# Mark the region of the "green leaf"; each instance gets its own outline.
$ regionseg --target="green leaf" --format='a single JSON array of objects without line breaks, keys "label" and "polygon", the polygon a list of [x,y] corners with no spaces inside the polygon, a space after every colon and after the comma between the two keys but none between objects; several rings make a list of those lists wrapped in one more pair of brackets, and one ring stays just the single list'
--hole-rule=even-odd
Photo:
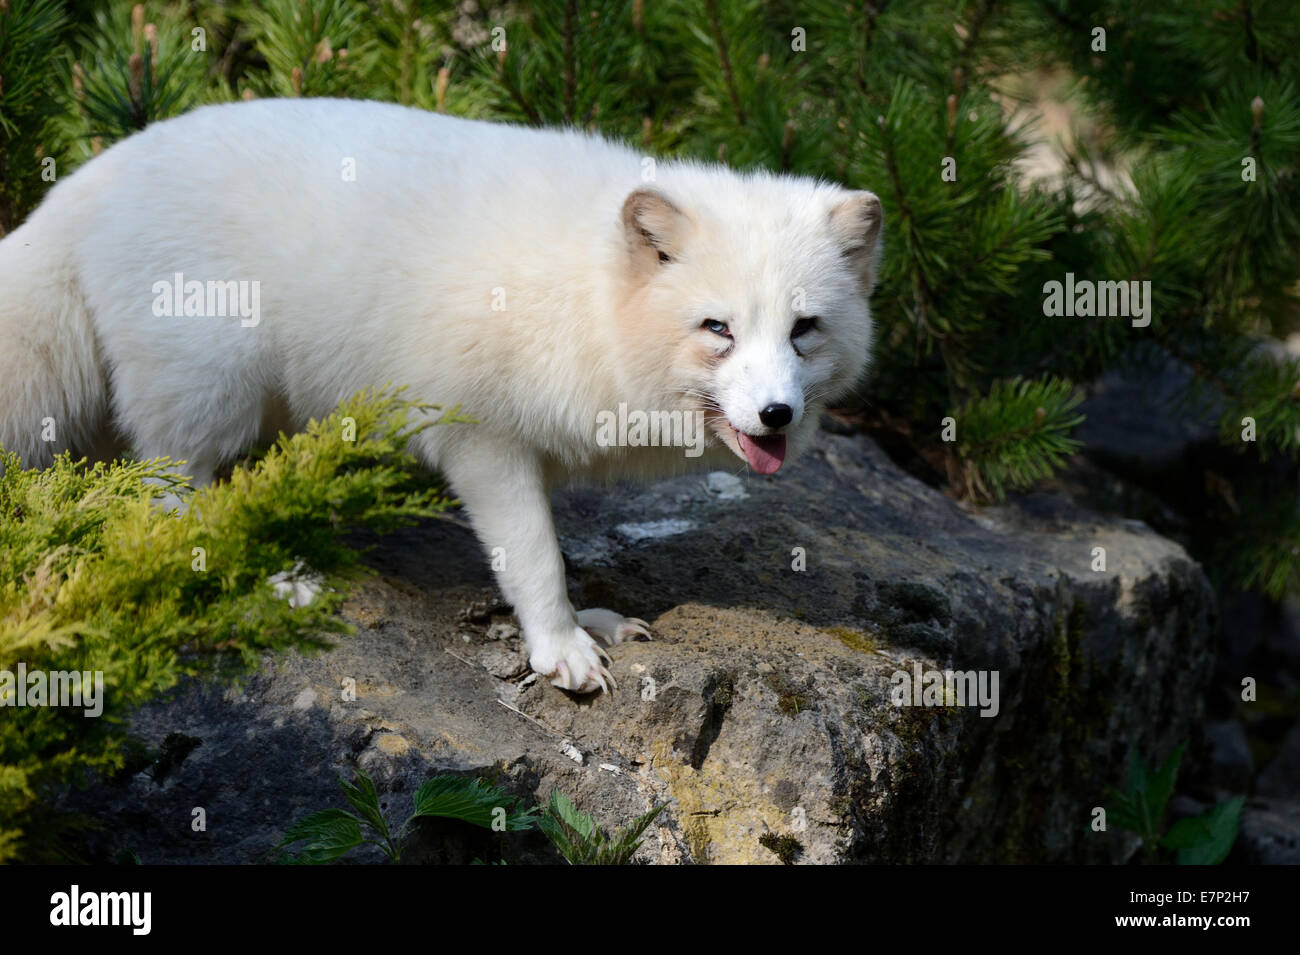
[{"label": "green leaf", "polygon": [[626,864],[635,854],[642,844],[640,837],[649,824],[667,807],[668,803],[662,803],[638,817],[618,832],[610,841],[609,845],[603,847],[598,855],[598,864],[619,865]]},{"label": "green leaf", "polygon": [[1173,792],[1177,774],[1186,745],[1181,742],[1149,782],[1147,792],[1147,803],[1153,828],[1159,825]]},{"label": "green leaf", "polygon": [[1159,841],[1159,845],[1165,848],[1176,849],[1186,849],[1198,847],[1208,842],[1212,837],[1210,826],[1206,815],[1185,818],[1176,822]]},{"label": "green leaf", "polygon": [[545,812],[540,821],[541,828],[564,857],[573,865],[590,864],[606,839],[593,818],[579,810],[559,789],[553,791]]},{"label": "green leaf", "polygon": [[1245,796],[1236,796],[1219,804],[1195,819],[1180,821],[1192,824],[1179,831],[1180,824],[1173,827],[1167,837],[1178,842],[1197,837],[1197,841],[1178,846],[1177,861],[1178,865],[1218,865],[1226,858],[1236,840]]},{"label": "green leaf", "polygon": [[1178,770],[1186,744],[1181,742],[1160,768],[1152,775],[1135,749],[1131,754],[1124,792],[1108,790],[1112,804],[1106,807],[1108,821],[1112,824],[1136,832],[1146,843],[1155,843],[1158,838],[1160,823],[1173,790]]},{"label": "green leaf", "polygon": [[355,774],[356,784],[350,784],[340,777],[339,782],[349,803],[360,813],[363,820],[385,840],[389,839],[389,831],[380,808],[376,790],[370,777],[362,770],[358,769]]},{"label": "green leaf", "polygon": [[492,830],[494,821],[504,812],[505,831],[518,831],[530,828],[535,822],[532,809],[521,809],[517,799],[479,778],[471,779],[454,776],[438,776],[427,781],[416,792],[414,798],[415,811],[410,818],[431,817],[454,818]]},{"label": "green leaf", "polygon": [[611,837],[598,825],[593,817],[581,811],[559,790],[553,790],[549,803],[540,823],[543,830],[568,862],[577,865],[623,865],[629,861],[641,845],[640,836],[649,825],[666,807],[667,803],[660,804],[638,817]]},{"label": "green leaf", "polygon": [[288,828],[279,846],[284,847],[306,840],[306,845],[295,854],[296,861],[307,864],[321,864],[333,861],[363,843],[360,820],[347,811],[335,808],[312,813]]}]

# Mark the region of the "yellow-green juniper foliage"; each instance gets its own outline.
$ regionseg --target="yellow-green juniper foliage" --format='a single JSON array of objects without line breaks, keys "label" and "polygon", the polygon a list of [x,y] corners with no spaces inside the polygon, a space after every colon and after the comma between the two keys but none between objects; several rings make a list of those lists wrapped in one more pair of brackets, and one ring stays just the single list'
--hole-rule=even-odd
[{"label": "yellow-green juniper foliage", "polygon": [[[239,672],[273,649],[324,646],[326,635],[349,630],[334,612],[344,595],[339,585],[358,572],[359,551],[345,536],[355,528],[381,531],[441,512],[448,505],[439,483],[419,470],[403,448],[415,429],[464,420],[384,391],[358,395],[301,434],[281,437],[261,460],[235,470],[229,480],[197,491],[181,489],[190,504],[184,514],[165,513],[151,501],[162,490],[180,485],[183,466],[166,460],[89,465],[63,455],[46,471],[21,470],[16,455],[0,453],[0,670],[100,671],[104,681],[103,716],[88,719],[79,707],[0,707],[0,861],[24,856],[40,833],[23,831],[23,820],[52,784],[83,781],[89,773],[122,766],[126,713],[192,675]],[[267,577],[293,568],[300,561],[324,576],[327,587],[309,606],[295,609],[274,594]]]}]

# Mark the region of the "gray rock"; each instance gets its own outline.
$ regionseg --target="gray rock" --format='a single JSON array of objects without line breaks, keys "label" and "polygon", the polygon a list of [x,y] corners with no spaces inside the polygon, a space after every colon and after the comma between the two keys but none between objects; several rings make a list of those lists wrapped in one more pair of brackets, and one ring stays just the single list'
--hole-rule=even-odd
[{"label": "gray rock", "polygon": [[[144,862],[241,862],[264,858],[290,823],[306,812],[341,804],[336,778],[360,764],[373,774],[391,816],[405,817],[413,789],[433,773],[484,775],[539,803],[557,786],[608,826],[619,826],[662,800],[670,805],[650,829],[637,858],[647,862],[777,863],[770,837],[793,838],[793,862],[1049,862],[1117,860],[1132,849],[1120,833],[1091,834],[1087,823],[1134,746],[1151,762],[1191,734],[1211,665],[1212,596],[1203,574],[1181,548],[1136,522],[1097,517],[1061,499],[1038,494],[982,511],[961,505],[901,472],[866,438],[824,434],[810,456],[777,478],[745,477],[745,498],[722,499],[696,475],[636,489],[574,490],[557,496],[556,511],[577,607],[604,606],[651,621],[655,640],[613,647],[614,695],[578,698],[510,670],[512,641],[488,639],[488,627],[504,621],[477,543],[463,526],[445,521],[391,535],[370,558],[379,574],[350,597],[344,614],[370,623],[326,653],[275,660],[236,691],[191,686],[174,701],[141,711],[134,727],[152,745],[174,731],[201,740],[159,788],[99,786],[83,798],[105,820],[103,852],[134,849]],[[896,683],[917,669],[997,672],[998,714],[982,718],[973,706],[894,706]],[[420,828],[412,860],[467,861],[479,851],[460,827]],[[557,859],[540,835],[508,840],[514,861]],[[206,808],[207,832],[190,830],[194,806]],[[1106,571],[1092,570],[1097,547],[1105,548]],[[355,702],[339,691],[355,680]]]},{"label": "gray rock", "polygon": [[1243,810],[1238,839],[1229,861],[1239,861],[1246,864],[1300,865],[1300,802],[1292,800],[1251,800]]},{"label": "gray rock", "polygon": [[491,641],[506,640],[514,641],[521,635],[518,627],[510,623],[497,623],[489,627],[486,635],[486,639]]},{"label": "gray rock", "polygon": [[706,488],[721,500],[742,500],[748,496],[743,480],[735,474],[721,471],[709,473],[706,479]]},{"label": "gray rock", "polygon": [[1216,421],[1222,406],[1203,395],[1198,402],[1189,399],[1194,378],[1191,368],[1155,346],[1132,349],[1127,364],[1110,370],[1089,386],[1089,395],[1080,408],[1086,419],[1076,433],[1087,453],[1101,461],[1138,473],[1152,474],[1165,472],[1177,467],[1195,444],[1216,442]]},{"label": "gray rock", "polygon": [[1256,792],[1261,795],[1289,799],[1300,797],[1300,724],[1291,727],[1284,739],[1278,752],[1260,774],[1256,784]]},{"label": "gray rock", "polygon": [[1207,756],[1209,765],[1210,782],[1232,792],[1247,792],[1254,773],[1254,766],[1244,726],[1235,720],[1206,723],[1204,732],[1208,750]]},{"label": "gray rock", "polygon": [[498,644],[494,644],[482,648],[478,655],[478,663],[491,675],[507,680],[524,676],[528,671],[527,659],[517,646],[511,647]]}]

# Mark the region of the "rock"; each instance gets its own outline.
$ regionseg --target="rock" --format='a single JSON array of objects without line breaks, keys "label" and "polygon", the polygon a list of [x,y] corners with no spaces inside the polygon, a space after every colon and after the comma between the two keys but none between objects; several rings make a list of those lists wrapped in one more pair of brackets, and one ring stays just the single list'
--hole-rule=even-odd
[{"label": "rock", "polygon": [[403,737],[397,734],[388,733],[377,736],[374,741],[376,748],[386,755],[397,757],[404,755],[410,750],[410,743]]},{"label": "rock", "polygon": [[510,640],[514,640],[520,636],[519,628],[513,624],[507,623],[499,623],[491,625],[488,630],[485,638],[491,641]]},{"label": "rock", "polygon": [[1224,789],[1235,792],[1246,792],[1249,788],[1254,772],[1253,762],[1244,726],[1237,720],[1209,722],[1204,726],[1210,777],[1210,782]]},{"label": "rock", "polygon": [[[460,522],[439,522],[393,534],[368,558],[378,572],[343,607],[353,621],[369,606],[384,612],[323,655],[287,654],[244,682],[241,695],[199,685],[138,713],[133,726],[152,746],[174,731],[202,741],[161,786],[139,791],[103,784],[78,798],[104,821],[102,854],[134,849],[143,862],[249,862],[269,857],[284,830],[305,812],[343,804],[336,777],[365,765],[395,823],[406,817],[413,789],[434,773],[483,775],[536,803],[558,788],[612,829],[666,800],[637,857],[640,861],[746,863],[1119,861],[1132,849],[1121,833],[1090,834],[1090,813],[1123,778],[1130,749],[1159,760],[1193,732],[1211,665],[1212,594],[1200,569],[1181,548],[1136,522],[1100,517],[1043,493],[982,511],[958,504],[902,472],[868,438],[823,433],[815,450],[785,474],[743,479],[744,496],[725,498],[697,475],[635,489],[573,490],[556,496],[556,511],[577,607],[604,606],[651,621],[654,639],[612,648],[615,694],[580,698],[507,670],[512,641],[484,634],[498,608],[478,544]],[[420,828],[412,859],[471,861],[481,845],[451,825]],[[970,670],[994,706],[894,705],[907,685],[907,700],[965,702],[966,684],[935,688],[931,672]],[[511,861],[559,861],[545,839],[535,833],[505,840]],[[208,831],[189,830],[193,806],[206,807]],[[1098,547],[1105,549],[1106,571],[1092,570]],[[339,691],[355,680],[355,702]]]},{"label": "rock", "polygon": [[481,649],[478,655],[478,662],[489,674],[505,680],[524,676],[528,671],[528,663],[526,657],[517,646],[512,647],[500,644],[492,644]]},{"label": "rock", "polygon": [[720,500],[741,500],[748,496],[744,483],[739,477],[731,473],[718,471],[710,473],[706,479],[706,488]]},{"label": "rock", "polygon": [[1256,790],[1259,795],[1293,799],[1300,797],[1300,724],[1292,727],[1286,735],[1278,752],[1260,774],[1256,784]]},{"label": "rock", "polygon": [[1243,810],[1238,839],[1228,861],[1250,864],[1300,865],[1300,802],[1293,800],[1251,800]]},{"label": "rock", "polygon": [[625,522],[616,526],[615,530],[629,541],[633,542],[674,536],[684,534],[695,529],[697,525],[694,521],[681,519],[667,519],[647,522]]},{"label": "rock", "polygon": [[1195,377],[1191,368],[1154,345],[1133,349],[1128,364],[1106,371],[1089,388],[1089,395],[1079,409],[1086,417],[1076,433],[1088,455],[1125,473],[1154,475],[1169,472],[1185,464],[1195,445],[1217,442],[1215,422],[1223,407],[1202,397],[1200,404],[1186,401]]}]

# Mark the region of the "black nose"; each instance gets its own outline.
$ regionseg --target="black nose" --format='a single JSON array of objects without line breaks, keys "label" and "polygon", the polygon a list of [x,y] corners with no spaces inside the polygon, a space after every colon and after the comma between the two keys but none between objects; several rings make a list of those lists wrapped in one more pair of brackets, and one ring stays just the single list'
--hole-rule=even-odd
[{"label": "black nose", "polygon": [[789,424],[793,416],[792,410],[787,404],[772,404],[759,411],[759,418],[764,425],[771,428],[780,428]]}]

